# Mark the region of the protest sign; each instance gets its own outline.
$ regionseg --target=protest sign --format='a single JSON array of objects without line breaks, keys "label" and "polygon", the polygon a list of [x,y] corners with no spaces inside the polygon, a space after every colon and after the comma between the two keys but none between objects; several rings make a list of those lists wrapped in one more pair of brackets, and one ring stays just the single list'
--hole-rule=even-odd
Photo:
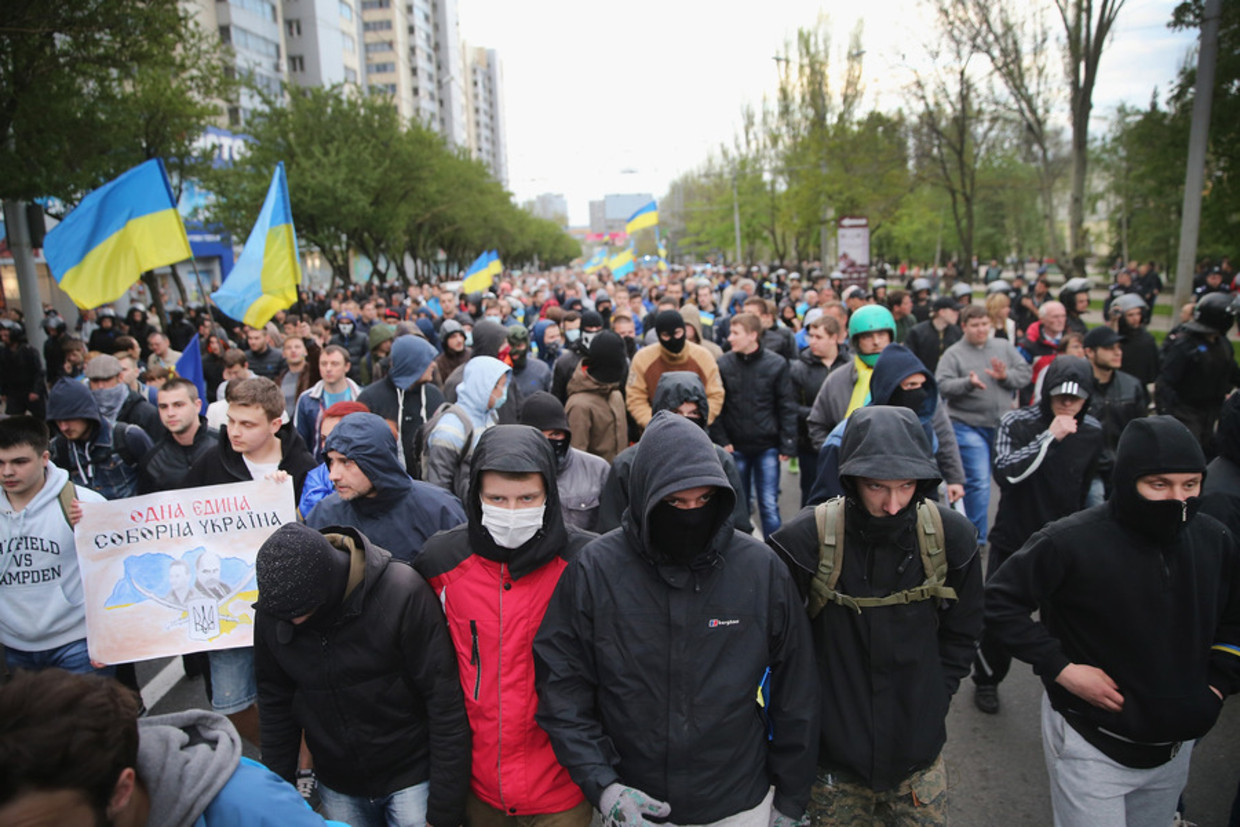
[{"label": "protest sign", "polygon": [[83,517],[74,530],[85,597],[88,648],[92,659],[105,663],[119,663],[201,651],[252,646],[254,603],[257,597],[254,563],[259,546],[281,525],[296,520],[292,481],[260,480],[146,495],[112,502],[82,504]]}]

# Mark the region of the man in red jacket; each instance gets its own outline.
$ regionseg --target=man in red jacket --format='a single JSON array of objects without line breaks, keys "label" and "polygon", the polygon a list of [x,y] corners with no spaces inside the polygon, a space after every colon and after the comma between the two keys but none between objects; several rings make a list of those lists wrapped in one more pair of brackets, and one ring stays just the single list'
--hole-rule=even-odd
[{"label": "man in red jacket", "polygon": [[465,508],[469,522],[429,538],[413,564],[441,598],[457,658],[472,736],[471,790],[466,807],[466,822],[473,827],[514,827],[521,818],[524,827],[586,827],[591,818],[591,807],[554,754],[547,735],[533,720],[537,704],[534,686],[533,640],[554,590],[569,559],[595,535],[565,526],[559,505],[556,480],[557,463],[552,446],[541,432],[529,426],[501,425],[485,431],[475,450]]}]

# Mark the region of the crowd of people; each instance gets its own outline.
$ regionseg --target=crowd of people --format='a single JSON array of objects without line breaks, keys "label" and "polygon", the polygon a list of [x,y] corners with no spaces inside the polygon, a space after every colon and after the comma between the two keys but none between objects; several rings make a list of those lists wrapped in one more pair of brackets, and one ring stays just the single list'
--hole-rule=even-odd
[{"label": "crowd of people", "polygon": [[[1152,264],[1118,264],[1107,285],[990,265],[978,286],[914,273],[853,276],[770,267],[641,269],[622,280],[570,269],[498,275],[487,293],[462,293],[459,283],[308,293],[259,329],[192,305],[157,324],[139,302],[24,322],[13,310],[0,324],[0,482],[0,637],[10,678],[0,689],[0,823],[303,824],[566,827],[642,825],[946,824],[946,710],[966,676],[981,713],[1001,713],[1000,687],[1014,657],[1030,664],[1045,686],[1041,725],[1056,825],[1170,825],[1179,812],[1192,749],[1240,681],[1240,373],[1228,335],[1240,305],[1228,261],[1200,270],[1193,301],[1160,344],[1148,328],[1163,284]],[[299,520],[277,528],[257,552],[254,646],[184,656],[187,675],[203,678],[211,709],[146,716],[133,667],[91,661],[74,536],[83,503],[258,479],[292,480]],[[172,585],[188,593],[219,591],[220,560],[206,553]],[[200,347],[205,389],[176,372],[183,352]],[[781,479],[797,478],[800,510],[781,514]],[[48,334],[41,352],[26,341],[31,322]],[[260,751],[261,763],[241,757],[244,741]]]}]

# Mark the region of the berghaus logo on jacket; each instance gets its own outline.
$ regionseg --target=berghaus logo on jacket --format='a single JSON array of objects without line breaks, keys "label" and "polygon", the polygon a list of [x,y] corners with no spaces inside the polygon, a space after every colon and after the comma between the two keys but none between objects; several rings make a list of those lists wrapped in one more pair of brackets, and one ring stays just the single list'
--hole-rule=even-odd
[{"label": "berghaus logo on jacket", "polygon": [[739,619],[719,619],[713,618],[708,621],[708,628],[715,628],[739,625],[740,621]]}]

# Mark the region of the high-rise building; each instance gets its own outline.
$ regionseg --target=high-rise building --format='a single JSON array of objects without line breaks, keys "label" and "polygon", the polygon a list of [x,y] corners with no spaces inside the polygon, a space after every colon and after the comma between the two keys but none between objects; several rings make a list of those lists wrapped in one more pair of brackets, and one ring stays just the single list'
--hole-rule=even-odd
[{"label": "high-rise building", "polygon": [[361,64],[364,85],[370,92],[381,91],[387,93],[403,117],[410,118],[414,108],[413,79],[408,70],[407,56],[410,48],[411,35],[404,3],[399,0],[358,0],[362,27]]},{"label": "high-rise building", "polygon": [[473,156],[486,164],[494,176],[502,185],[507,186],[507,164],[505,131],[502,96],[502,69],[497,52],[493,49],[479,47],[468,51],[470,61],[469,70],[470,80],[469,93],[470,149]]},{"label": "high-rise building", "polygon": [[544,193],[539,195],[525,206],[536,217],[557,222],[561,226],[568,227],[568,212],[567,201],[564,195],[556,193]]},{"label": "high-rise building", "polygon": [[[205,31],[216,32],[223,43],[232,47],[235,53],[235,68],[239,74],[249,74],[260,88],[273,97],[279,96],[286,69],[282,9],[278,0],[198,0],[189,6]],[[246,88],[237,101],[228,106],[228,122],[233,127],[243,124],[250,113],[262,105],[259,95]]]},{"label": "high-rise building", "polygon": [[[288,54],[288,73],[291,81],[303,86],[327,86],[344,83],[362,85],[360,52],[362,15],[356,5],[361,0],[283,0],[284,24]],[[228,0],[228,4],[256,2],[254,0]]]}]

